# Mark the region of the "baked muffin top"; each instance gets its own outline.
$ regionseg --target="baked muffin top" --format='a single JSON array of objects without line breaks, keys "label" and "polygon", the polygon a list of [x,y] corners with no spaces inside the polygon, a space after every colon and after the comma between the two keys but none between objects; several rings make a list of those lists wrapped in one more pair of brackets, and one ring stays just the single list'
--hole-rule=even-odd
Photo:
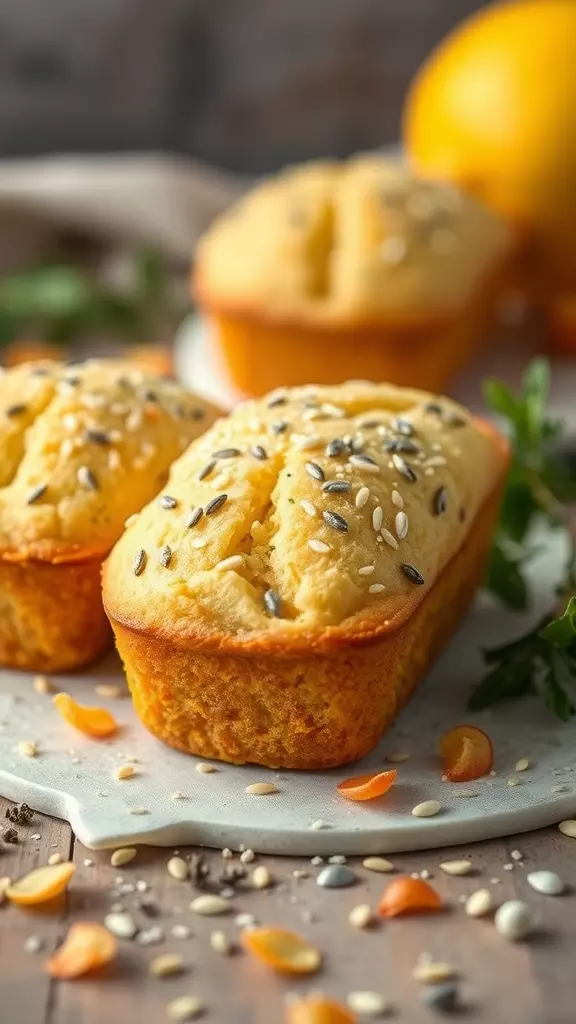
[{"label": "baked muffin top", "polygon": [[414,177],[402,163],[374,155],[358,157],[340,164],[316,162],[286,170],[258,185],[213,224],[198,245],[194,286],[201,300],[210,306],[279,320],[364,323],[394,316],[400,320],[447,315],[459,311],[482,281],[500,265],[510,249],[509,230],[488,209],[447,185]]},{"label": "baked muffin top", "polygon": [[91,361],[69,364],[46,361],[22,365],[0,374],[0,558],[17,561],[32,558],[56,562],[106,553],[122,532],[126,518],[148,502],[166,478],[169,465],[215,418],[217,410],[173,382],[153,376],[124,360]]},{"label": "baked muffin top", "polygon": [[146,506],[113,549],[104,569],[104,604],[111,616],[132,627],[189,644],[233,648],[236,644],[294,649],[299,644],[321,646],[340,634],[388,627],[393,617],[411,612],[462,544],[480,508],[499,483],[506,464],[505,445],[494,431],[448,399],[384,384],[350,382],[340,386],[296,388],[242,404],[227,418],[220,420],[174,464],[162,495]]}]

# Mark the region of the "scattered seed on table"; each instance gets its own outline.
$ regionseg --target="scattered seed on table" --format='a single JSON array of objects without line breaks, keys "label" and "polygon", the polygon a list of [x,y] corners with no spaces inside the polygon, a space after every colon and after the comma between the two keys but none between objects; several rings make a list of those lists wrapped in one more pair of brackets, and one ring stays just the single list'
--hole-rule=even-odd
[{"label": "scattered seed on table", "polygon": [[39,694],[49,694],[55,692],[55,686],[45,675],[38,675],[34,679],[33,686],[34,691]]},{"label": "scattered seed on table", "polygon": [[454,876],[461,876],[468,875],[473,869],[472,863],[466,859],[460,859],[462,860],[457,860],[442,862],[439,865],[440,869],[445,873]]},{"label": "scattered seed on table", "polygon": [[252,863],[255,859],[255,854],[252,849],[248,848],[241,853],[240,858],[241,863],[246,864]]},{"label": "scattered seed on table", "polygon": [[131,915],[125,912],[111,912],[104,917],[104,924],[108,931],[118,938],[125,939],[133,939],[138,930],[137,925]]},{"label": "scattered seed on table", "polygon": [[347,856],[340,854],[335,854],[328,857],[328,863],[333,864],[347,864]]},{"label": "scattered seed on table", "polygon": [[167,1004],[166,1013],[169,1020],[179,1022],[185,1022],[193,1019],[199,1016],[203,1011],[204,1005],[198,997],[189,995],[178,997]]},{"label": "scattered seed on table", "polygon": [[184,941],[190,938],[192,933],[190,928],[184,924],[176,924],[171,928],[170,933],[176,939]]},{"label": "scattered seed on table", "polygon": [[491,912],[494,908],[494,902],[492,894],[488,889],[485,888],[474,891],[467,899],[465,905],[465,912],[469,917],[476,918],[482,917]]},{"label": "scattered seed on table", "polygon": [[40,952],[44,946],[44,939],[38,935],[29,935],[26,939],[23,945],[24,952],[28,954],[35,954]]},{"label": "scattered seed on table", "polygon": [[558,825],[558,827],[561,832],[568,837],[572,838],[576,838],[576,819],[567,819],[562,821]]},{"label": "scattered seed on table", "polygon": [[325,821],[321,819],[318,819],[311,823],[310,828],[315,831],[318,831],[328,827]]},{"label": "scattered seed on table", "polygon": [[512,941],[520,941],[530,936],[536,928],[536,922],[533,912],[527,904],[519,900],[510,900],[501,905],[496,912],[495,919],[495,926],[497,930],[503,937]]},{"label": "scattered seed on table", "polygon": [[426,960],[416,964],[412,972],[412,978],[422,984],[429,985],[433,985],[450,980],[454,977],[454,970],[451,965],[446,962]]},{"label": "scattered seed on table", "polygon": [[223,955],[228,955],[232,952],[233,946],[231,941],[224,932],[216,930],[210,934],[210,947],[216,952]]},{"label": "scattered seed on table", "polygon": [[133,861],[137,854],[137,849],[128,847],[126,848],[121,848],[114,850],[109,861],[113,867],[122,867]]},{"label": "scattered seed on table", "polygon": [[346,1001],[348,1006],[354,1013],[369,1017],[381,1017],[389,1011],[390,1005],[388,1001],[378,992],[368,990],[364,991],[360,990],[351,992],[347,996]]},{"label": "scattered seed on table", "polygon": [[527,883],[538,893],[551,896],[562,894],[565,890],[565,884],[556,872],[549,870],[538,870],[527,875]]},{"label": "scattered seed on table", "polygon": [[234,924],[239,928],[245,928],[252,927],[256,925],[257,921],[256,917],[252,914],[245,912],[236,915],[234,919]]},{"label": "scattered seed on table", "polygon": [[413,816],[422,818],[436,816],[442,809],[442,805],[436,800],[427,800],[429,801],[424,801],[416,805],[411,812]]},{"label": "scattered seed on table", "polygon": [[358,904],[349,911],[348,920],[353,927],[360,929],[367,928],[374,920],[371,908],[368,904]]},{"label": "scattered seed on table", "polygon": [[48,864],[52,866],[61,863],[63,858],[61,854],[56,852],[52,854],[48,857]]},{"label": "scattered seed on table", "polygon": [[273,783],[265,782],[259,782],[257,783],[253,783],[246,787],[245,792],[251,795],[268,795],[280,792]]},{"label": "scattered seed on table", "polygon": [[123,780],[128,779],[134,776],[135,772],[133,765],[129,764],[123,764],[115,769],[114,773],[114,777],[118,780]]},{"label": "scattered seed on table", "polygon": [[428,985],[423,989],[420,997],[422,1002],[430,1009],[440,1013],[451,1014],[458,1010],[459,1004],[459,994],[457,985],[451,981],[446,983],[435,985]]},{"label": "scattered seed on table", "polygon": [[376,856],[372,856],[363,860],[362,865],[368,870],[379,873],[389,873],[395,870],[395,868],[392,862],[382,857]]},{"label": "scattered seed on table", "polygon": [[268,868],[264,865],[260,865],[254,869],[251,876],[251,881],[254,888],[259,889],[265,889],[272,885],[272,877]]},{"label": "scattered seed on table", "polygon": [[19,754],[29,758],[35,758],[38,754],[38,749],[36,744],[34,741],[26,740],[20,740],[17,745],[17,750]]},{"label": "scattered seed on table", "polygon": [[160,977],[166,977],[181,973],[184,967],[183,957],[178,954],[167,953],[156,957],[151,960],[149,966],[149,971],[153,976]]},{"label": "scattered seed on table", "polygon": [[402,763],[407,761],[410,757],[410,753],[407,751],[400,751],[393,751],[386,755],[384,759],[390,763]]},{"label": "scattered seed on table", "polygon": [[172,856],[167,863],[167,870],[169,875],[176,880],[183,881],[189,877],[189,867],[187,862],[180,856]]},{"label": "scattered seed on table", "polygon": [[228,901],[219,895],[213,894],[203,894],[193,899],[189,907],[193,912],[202,916],[214,916],[224,914],[230,912],[230,905]]},{"label": "scattered seed on table", "polygon": [[213,773],[217,771],[216,767],[209,763],[203,762],[198,762],[195,767],[197,772],[204,774],[209,774]]},{"label": "scattered seed on table", "polygon": [[515,776],[510,776],[507,780],[507,785],[512,788],[517,786],[520,785],[520,779],[519,779]]},{"label": "scattered seed on table", "polygon": [[521,758],[516,762],[515,769],[518,772],[522,772],[527,770],[531,767],[530,762],[527,758]]},{"label": "scattered seed on table", "polygon": [[318,875],[316,881],[320,887],[333,888],[338,888],[350,886],[356,882],[357,877],[353,871],[348,867],[344,865],[329,865],[322,870]]}]

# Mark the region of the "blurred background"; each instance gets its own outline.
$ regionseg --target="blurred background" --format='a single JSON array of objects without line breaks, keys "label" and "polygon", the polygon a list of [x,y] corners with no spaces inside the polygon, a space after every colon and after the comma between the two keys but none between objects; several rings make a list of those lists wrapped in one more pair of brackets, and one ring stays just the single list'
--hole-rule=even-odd
[{"label": "blurred background", "polygon": [[[170,373],[175,367],[186,380],[222,397],[217,368],[207,372],[204,358],[198,358],[198,322],[179,328],[193,306],[187,279],[195,243],[211,222],[260,177],[291,163],[318,157],[344,158],[358,151],[399,146],[410,85],[435,48],[461,21],[502,5],[469,0],[237,0],[158,0],[22,0],[17,4],[0,0],[0,359],[9,364],[37,354],[129,349],[134,356]],[[569,288],[543,310],[521,291],[506,297],[502,317],[515,332],[523,324],[525,352],[556,346],[565,361],[576,349],[576,306]],[[515,0],[514,6],[540,6],[540,31],[530,36],[546,36],[554,8],[576,5],[572,0]],[[516,120],[514,109],[493,92],[490,97],[492,118],[502,132]],[[534,82],[518,95],[517,79],[512,88],[518,107],[533,104]],[[514,49],[516,32],[496,28],[494,39]],[[534,127],[532,150],[553,146]],[[437,177],[438,169],[428,147],[422,168]],[[564,94],[549,101],[563,107],[575,108]],[[574,139],[568,144],[570,169],[576,166]],[[570,47],[576,67],[576,21]],[[565,188],[576,196],[576,182],[568,177]],[[486,360],[471,372],[474,378],[486,370]],[[499,191],[482,188],[488,203]],[[544,170],[547,190],[557,187]],[[563,386],[571,396],[574,380]]]}]

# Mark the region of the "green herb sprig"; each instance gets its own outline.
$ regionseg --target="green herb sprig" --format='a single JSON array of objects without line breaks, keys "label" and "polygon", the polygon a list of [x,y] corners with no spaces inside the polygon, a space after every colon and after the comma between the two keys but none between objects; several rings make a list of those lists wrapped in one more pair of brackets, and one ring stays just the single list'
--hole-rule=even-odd
[{"label": "green herb sprig", "polygon": [[488,674],[473,691],[469,704],[471,710],[480,710],[497,702],[535,691],[541,694],[547,705],[564,721],[576,712],[569,690],[576,680],[576,585],[576,543],[569,525],[569,504],[576,501],[576,480],[559,453],[562,439],[562,424],[551,421],[547,413],[550,383],[549,364],[540,358],[531,363],[524,375],[520,395],[515,395],[499,380],[488,380],[484,388],[487,405],[501,417],[511,443],[512,459],[504,495],[499,523],[488,567],[487,588],[506,605],[516,611],[526,610],[531,598],[523,569],[534,553],[527,539],[536,522],[544,522],[550,528],[563,531],[567,537],[570,554],[559,590],[559,610],[553,610],[523,636],[509,644],[486,651],[484,656],[489,668]]}]

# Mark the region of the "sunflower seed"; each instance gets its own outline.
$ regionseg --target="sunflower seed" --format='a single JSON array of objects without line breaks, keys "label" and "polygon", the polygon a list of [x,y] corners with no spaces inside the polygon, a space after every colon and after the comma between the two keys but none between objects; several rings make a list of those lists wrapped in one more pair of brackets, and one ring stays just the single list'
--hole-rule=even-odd
[{"label": "sunflower seed", "polygon": [[263,461],[267,459],[268,457],[266,450],[262,446],[258,445],[254,445],[249,449],[252,456],[259,460]]},{"label": "sunflower seed", "polygon": [[133,861],[137,854],[137,849],[133,847],[128,847],[124,848],[121,848],[114,850],[109,861],[113,867],[122,867]]},{"label": "sunflower seed", "polygon": [[349,458],[350,464],[355,468],[361,471],[375,474],[380,472],[380,468],[377,462],[372,457],[362,454],[352,454]]},{"label": "sunflower seed", "polygon": [[409,525],[408,519],[406,515],[403,511],[399,511],[395,518],[395,528],[398,539],[403,539],[407,536]]},{"label": "sunflower seed", "polygon": [[413,483],[417,481],[417,475],[409,464],[397,454],[392,454],[392,461],[394,466],[402,476],[410,482]]},{"label": "sunflower seed", "polygon": [[325,452],[326,456],[332,458],[340,456],[347,453],[347,446],[343,440],[337,438],[330,441],[326,447]]},{"label": "sunflower seed", "polygon": [[47,490],[47,484],[41,484],[32,490],[29,494],[26,500],[26,504],[31,505],[43,497]]},{"label": "sunflower seed", "polygon": [[213,459],[227,459],[236,457],[242,454],[241,453],[240,449],[232,447],[226,448],[215,451],[212,454]]},{"label": "sunflower seed", "polygon": [[425,579],[417,569],[410,564],[402,564],[401,569],[408,580],[414,585],[420,586],[425,584]]},{"label": "sunflower seed", "polygon": [[180,881],[185,881],[189,876],[189,864],[181,857],[176,855],[168,859],[167,865],[166,865],[168,873],[173,879]]},{"label": "sunflower seed", "polygon": [[432,503],[433,513],[436,517],[442,514],[446,511],[447,505],[447,493],[446,488],[442,486],[434,494]]},{"label": "sunflower seed", "polygon": [[169,495],[162,495],[159,499],[159,503],[162,508],[168,510],[175,509],[178,503],[176,499]]},{"label": "sunflower seed", "polygon": [[305,469],[308,475],[312,478],[318,481],[322,482],[325,480],[325,476],[324,472],[320,466],[316,463],[311,461],[305,462]]},{"label": "sunflower seed", "polygon": [[147,555],[144,549],[139,549],[136,554],[134,558],[133,565],[133,572],[135,576],[140,576],[143,572],[145,568],[147,561]]},{"label": "sunflower seed", "polygon": [[384,858],[377,856],[367,857],[363,862],[363,867],[371,871],[379,873],[389,873],[395,870],[393,863]]},{"label": "sunflower seed", "polygon": [[452,876],[463,876],[469,874],[473,869],[472,863],[466,859],[462,859],[460,860],[446,861],[439,864],[440,869],[445,873]]},{"label": "sunflower seed", "polygon": [[77,473],[77,479],[80,485],[89,490],[95,491],[95,492],[99,490],[99,486],[98,481],[93,471],[87,466],[83,465],[78,468]]},{"label": "sunflower seed", "polygon": [[396,453],[415,454],[419,452],[419,447],[412,441],[407,438],[388,439],[384,445],[384,450],[391,453]]},{"label": "sunflower seed", "polygon": [[164,568],[168,568],[170,564],[172,557],[172,553],[171,549],[169,545],[166,545],[160,550],[158,558],[159,562]]},{"label": "sunflower seed", "polygon": [[448,963],[440,961],[422,961],[415,966],[412,972],[412,977],[421,984],[432,985],[447,981],[454,977],[454,968]]},{"label": "sunflower seed", "polygon": [[267,404],[268,408],[274,408],[286,404],[287,398],[284,394],[280,393],[280,394],[272,396],[269,400]]},{"label": "sunflower seed", "polygon": [[198,481],[202,481],[208,477],[212,473],[216,466],[216,461],[212,460],[203,467],[199,472],[197,477]]},{"label": "sunflower seed", "polygon": [[27,405],[20,403],[18,404],[14,404],[8,407],[5,411],[5,416],[11,418],[23,414],[27,409]]},{"label": "sunflower seed", "polygon": [[281,599],[278,593],[272,589],[267,589],[264,594],[263,599],[265,607],[269,614],[273,617],[281,617]]},{"label": "sunflower seed", "polygon": [[90,428],[85,431],[85,438],[88,442],[102,446],[107,446],[111,443],[109,435],[106,432]]},{"label": "sunflower seed", "polygon": [[351,486],[350,482],[344,480],[326,481],[322,486],[322,491],[329,493],[344,493],[350,490]]},{"label": "sunflower seed", "polygon": [[207,517],[213,514],[217,511],[224,505],[227,500],[228,496],[226,493],[224,493],[217,496],[209,501],[205,508],[204,513]]},{"label": "sunflower seed", "polygon": [[272,433],[275,435],[279,435],[284,433],[288,429],[289,425],[288,421],[278,421],[272,423],[271,426]]},{"label": "sunflower seed", "polygon": [[324,521],[333,529],[340,532],[348,532],[348,521],[338,513],[331,510],[324,510],[322,514]]},{"label": "sunflower seed", "polygon": [[399,433],[405,437],[409,438],[413,436],[414,432],[414,427],[409,421],[399,417],[395,420],[393,424],[393,428]]},{"label": "sunflower seed", "polygon": [[183,969],[184,965],[183,958],[177,954],[166,953],[152,959],[149,965],[149,972],[153,975],[159,977],[165,977],[180,973]]},{"label": "sunflower seed", "polygon": [[186,528],[191,528],[195,526],[199,522],[203,515],[204,511],[202,507],[196,507],[186,516],[185,520],[185,524]]},{"label": "sunflower seed", "polygon": [[272,877],[268,868],[261,864],[260,866],[256,867],[252,873],[251,878],[252,885],[257,889],[267,889],[272,883]]},{"label": "sunflower seed", "polygon": [[138,926],[130,914],[123,912],[110,912],[104,919],[104,925],[108,931],[112,933],[115,937],[123,939],[133,939],[138,930]]}]

